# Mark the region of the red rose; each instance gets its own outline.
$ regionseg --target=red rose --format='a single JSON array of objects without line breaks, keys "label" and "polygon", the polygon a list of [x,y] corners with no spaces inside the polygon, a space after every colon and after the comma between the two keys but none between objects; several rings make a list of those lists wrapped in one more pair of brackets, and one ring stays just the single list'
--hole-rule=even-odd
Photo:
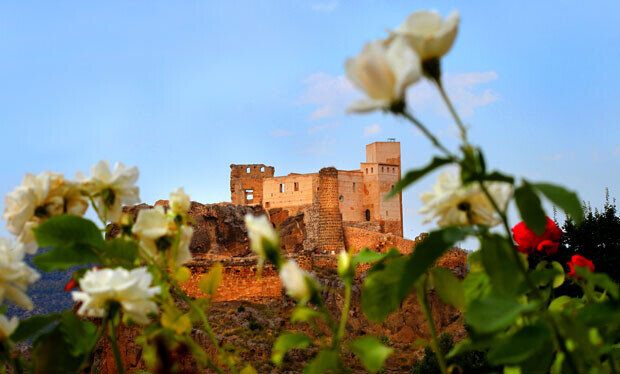
[{"label": "red rose", "polygon": [[78,287],[78,283],[72,278],[71,278],[68,283],[64,286],[64,291],[66,292]]},{"label": "red rose", "polygon": [[567,275],[567,277],[581,278],[580,276],[575,273],[575,266],[583,267],[587,267],[592,273],[595,269],[594,265],[591,261],[584,257],[579,255],[573,255],[570,262],[567,262],[570,268],[570,272]]},{"label": "red rose", "polygon": [[545,251],[546,255],[551,255],[557,252],[559,244],[558,242],[564,232],[547,216],[547,223],[544,231],[540,236],[535,234],[524,222],[521,222],[512,228],[514,241],[518,244],[517,250],[525,254],[530,254],[536,251]]}]

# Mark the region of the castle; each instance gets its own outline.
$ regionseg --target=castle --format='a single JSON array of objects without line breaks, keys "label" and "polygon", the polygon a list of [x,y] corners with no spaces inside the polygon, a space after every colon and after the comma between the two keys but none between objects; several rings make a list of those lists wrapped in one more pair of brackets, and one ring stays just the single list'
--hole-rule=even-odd
[{"label": "castle", "polygon": [[309,246],[321,252],[332,252],[344,248],[343,227],[356,227],[376,232],[392,234],[399,237],[403,237],[402,204],[402,194],[387,199],[388,194],[400,178],[401,170],[400,143],[395,141],[371,143],[366,146],[366,161],[360,163],[360,170],[338,170],[332,167],[324,168],[317,173],[305,174],[291,173],[286,176],[274,176],[275,167],[262,164],[232,164],[230,183],[232,204],[245,206],[260,205],[268,214],[273,222],[278,220],[274,215],[283,214],[287,217],[301,213],[310,218],[307,223],[311,235],[317,240]]}]

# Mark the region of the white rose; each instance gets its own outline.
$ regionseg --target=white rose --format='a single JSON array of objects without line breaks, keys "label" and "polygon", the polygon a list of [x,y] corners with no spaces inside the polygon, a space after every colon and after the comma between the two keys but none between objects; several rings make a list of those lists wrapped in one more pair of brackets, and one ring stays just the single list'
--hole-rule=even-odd
[{"label": "white rose", "polygon": [[394,37],[391,41],[385,40],[376,40],[365,44],[358,57],[346,59],[345,67],[348,79],[358,88],[366,93],[368,98],[356,101],[348,107],[348,111],[359,112],[366,112],[381,109],[389,109],[393,103],[403,102],[407,87],[421,78],[421,67],[419,58],[404,38]]},{"label": "white rose", "polygon": [[103,214],[104,208],[107,209],[107,217],[108,221],[116,223],[120,218],[122,210],[122,205],[132,205],[140,202],[139,193],[139,187],[135,186],[139,173],[138,169],[135,167],[126,168],[123,164],[119,162],[114,165],[114,169],[111,172],[108,160],[104,160],[91,167],[90,172],[90,177],[86,177],[82,172],[76,172],[76,180],[82,184],[82,188],[92,195],[96,195],[94,199],[98,210]]},{"label": "white rose", "polygon": [[[437,225],[441,227],[452,226],[481,225],[494,226],[501,222],[493,206],[478,184],[474,183],[462,187],[459,177],[448,171],[440,173],[437,183],[433,187],[433,191],[423,192],[420,197],[424,205],[419,212],[427,215],[423,222],[427,223],[438,217]],[[512,188],[508,183],[494,182],[487,182],[485,185],[494,199],[501,208],[505,207],[512,193]]]},{"label": "white rose", "polygon": [[0,303],[4,297],[29,310],[33,309],[33,304],[31,300],[25,293],[28,285],[37,281],[40,277],[37,271],[31,268],[23,261],[24,255],[23,245],[20,243],[13,244],[11,240],[6,238],[0,238]]},{"label": "white rose", "polygon": [[453,11],[444,21],[438,12],[434,11],[421,10],[414,12],[395,30],[391,32],[393,36],[403,36],[417,53],[422,61],[434,58],[439,58],[446,54],[451,48],[458,32],[459,20],[459,16],[458,11]]},{"label": "white rose", "polygon": [[273,227],[271,223],[265,215],[259,216],[257,217],[251,214],[247,214],[244,219],[250,241],[250,245],[253,252],[254,252],[262,258],[266,257],[263,241],[267,241],[269,243],[275,248],[279,248],[279,237],[277,232]]},{"label": "white rose", "polygon": [[119,303],[122,311],[134,321],[141,324],[149,323],[148,313],[157,313],[158,309],[156,304],[151,299],[161,291],[159,286],[151,287],[152,277],[145,267],[141,267],[129,271],[123,268],[110,269],[88,270],[79,282],[81,291],[72,292],[73,301],[83,302],[77,312],[79,316],[96,317],[105,317],[107,303],[113,301]]},{"label": "white rose", "polygon": [[[141,246],[150,252],[151,256],[155,259],[159,261],[162,251],[166,251],[173,250],[172,246],[177,234],[177,225],[166,215],[163,206],[157,206],[152,209],[144,209],[139,211],[136,221],[132,229],[133,233],[138,237]],[[176,255],[175,262],[180,265],[192,259],[189,248],[194,229],[185,225],[180,227],[180,237]]]},{"label": "white rose", "polygon": [[311,281],[310,275],[299,268],[295,261],[287,261],[281,268],[279,275],[284,287],[286,290],[288,295],[299,301],[310,298],[312,290],[309,286],[309,282]]},{"label": "white rose", "polygon": [[14,316],[9,320],[4,314],[0,314],[0,341],[4,341],[7,340],[17,327],[19,323],[19,319]]},{"label": "white rose", "polygon": [[185,193],[183,188],[181,187],[170,193],[170,207],[174,215],[186,215],[190,207],[190,197]]},{"label": "white rose", "polygon": [[7,230],[17,236],[17,240],[25,245],[26,252],[33,254],[37,252],[37,247],[34,236],[33,229],[50,217],[66,213],[83,215],[88,207],[88,199],[81,195],[78,187],[75,183],[65,180],[62,174],[53,173],[49,171],[45,171],[37,175],[25,174],[22,183],[5,196],[5,208],[2,218],[7,220]]}]

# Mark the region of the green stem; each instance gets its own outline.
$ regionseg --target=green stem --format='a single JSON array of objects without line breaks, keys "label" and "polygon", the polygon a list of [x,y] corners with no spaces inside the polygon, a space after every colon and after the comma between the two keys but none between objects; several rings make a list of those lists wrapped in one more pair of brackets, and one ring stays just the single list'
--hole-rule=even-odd
[{"label": "green stem", "polygon": [[400,114],[411,122],[432,142],[434,146],[440,150],[450,158],[456,161],[457,159],[447,148],[443,146],[435,136],[416,118],[410,113],[405,110],[401,112],[397,112]]},{"label": "green stem", "polygon": [[117,373],[124,374],[124,368],[119,349],[116,334],[116,327],[112,318],[112,323],[109,324],[109,335],[108,337],[110,341],[115,360],[117,369]]},{"label": "green stem", "polygon": [[435,82],[441,95],[457,125],[461,133],[461,137],[463,141],[467,144],[467,130],[460,118],[446,92],[445,91],[443,86],[440,80],[435,81]]},{"label": "green stem", "polygon": [[350,306],[352,286],[350,281],[345,281],[345,298],[340,320],[339,325],[336,336],[333,343],[333,347],[336,348],[344,336],[348,314]]},{"label": "green stem", "polygon": [[441,351],[433,318],[428,303],[425,290],[426,288],[426,279],[417,283],[416,288],[418,300],[428,324],[430,332],[431,338],[431,346],[436,355],[442,374],[448,374],[447,367],[445,357]]}]

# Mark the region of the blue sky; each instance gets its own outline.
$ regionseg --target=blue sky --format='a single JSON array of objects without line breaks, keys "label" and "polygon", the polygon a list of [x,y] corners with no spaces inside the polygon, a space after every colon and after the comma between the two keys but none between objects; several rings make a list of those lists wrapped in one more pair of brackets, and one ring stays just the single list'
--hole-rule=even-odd
[{"label": "blue sky", "polygon": [[[313,172],[330,165],[343,169],[358,169],[366,144],[392,137],[401,141],[404,168],[421,166],[430,159],[432,150],[427,141],[404,122],[383,114],[345,115],[347,103],[359,96],[344,79],[343,60],[358,53],[364,42],[386,35],[384,29],[396,27],[411,11],[423,8],[437,9],[444,15],[459,8],[462,22],[455,46],[442,62],[447,87],[469,126],[472,142],[482,145],[491,166],[537,181],[554,181],[578,190],[582,198],[600,207],[607,186],[615,197],[620,195],[620,68],[620,29],[617,23],[620,1],[579,2],[575,1],[513,2],[311,1],[208,1],[56,2],[8,1],[0,3],[0,128],[2,133],[0,191],[2,197],[19,183],[25,172],[58,171],[71,178],[78,169],[87,172],[91,165],[104,158],[140,167],[141,198],[150,204],[181,185],[198,202],[229,201],[230,163],[263,163],[275,166],[278,176],[293,172]],[[422,83],[409,92],[411,108],[447,145],[457,146],[454,127],[431,87]],[[435,181],[431,176],[404,194],[405,235],[411,238],[430,227],[421,225],[418,195]]]}]

